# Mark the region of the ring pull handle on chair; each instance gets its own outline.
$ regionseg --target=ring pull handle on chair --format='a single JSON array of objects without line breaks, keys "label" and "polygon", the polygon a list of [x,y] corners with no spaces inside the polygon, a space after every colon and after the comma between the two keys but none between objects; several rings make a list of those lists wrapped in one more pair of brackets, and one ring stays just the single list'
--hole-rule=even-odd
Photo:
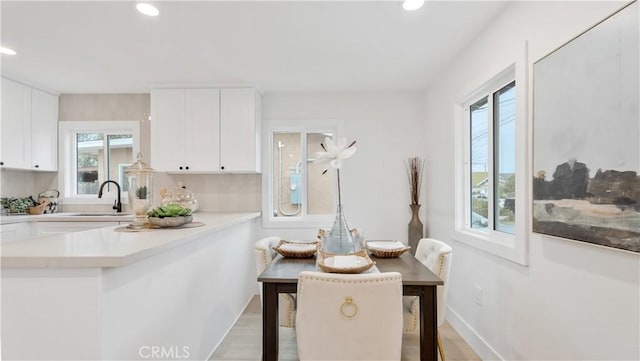
[{"label": "ring pull handle on chair", "polygon": [[357,304],[354,303],[352,298],[353,297],[347,296],[344,301],[340,307],[340,312],[342,316],[348,319],[351,319],[356,317],[358,313],[358,309]]}]

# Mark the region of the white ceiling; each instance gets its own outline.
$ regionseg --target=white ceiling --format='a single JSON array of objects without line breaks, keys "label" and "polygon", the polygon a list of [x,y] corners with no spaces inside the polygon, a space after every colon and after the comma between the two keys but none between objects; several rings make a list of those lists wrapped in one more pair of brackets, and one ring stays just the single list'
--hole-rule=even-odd
[{"label": "white ceiling", "polygon": [[5,76],[60,93],[115,93],[148,92],[151,87],[159,85],[254,85],[265,91],[351,91],[422,89],[461,50],[504,8],[506,1],[450,1],[428,2],[417,12],[406,12],[396,1],[280,1],[237,2],[205,1],[198,2],[172,1],[155,2],[161,14],[153,19],[136,12],[134,2],[120,1],[91,2],[87,1],[64,2],[1,1],[1,43],[19,52],[14,56],[2,55],[2,72]]}]

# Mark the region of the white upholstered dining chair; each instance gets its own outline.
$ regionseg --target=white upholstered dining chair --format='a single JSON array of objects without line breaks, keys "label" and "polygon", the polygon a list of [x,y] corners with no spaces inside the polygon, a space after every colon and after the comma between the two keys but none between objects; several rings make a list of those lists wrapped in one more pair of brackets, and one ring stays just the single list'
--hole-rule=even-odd
[{"label": "white upholstered dining chair", "polygon": [[[271,262],[275,256],[276,252],[273,249],[279,242],[282,238],[273,236],[275,237],[267,237],[259,240],[255,243],[254,250],[257,273],[258,277]],[[279,296],[279,323],[281,327],[287,327],[291,328],[295,326],[296,300],[294,295],[281,293]],[[262,283],[259,283],[259,290],[261,305],[264,303],[262,302],[263,294]]]},{"label": "white upholstered dining chair", "polygon": [[296,333],[299,359],[303,361],[318,360],[326,361],[331,360],[383,360],[387,361],[400,360],[402,347],[402,275],[396,272],[358,274],[336,274],[305,271],[301,273],[298,280],[297,299]]},{"label": "white upholstered dining chair", "polygon": [[[437,287],[437,326],[439,327],[443,324],[445,319],[446,303],[449,276],[452,258],[452,248],[443,242],[434,239],[424,238],[419,241],[415,256],[418,260],[444,281],[444,285]],[[417,333],[419,330],[419,302],[418,297],[412,296],[408,296],[403,298],[404,308],[403,306],[404,329],[404,333]],[[445,353],[438,333],[437,340],[437,344],[440,355],[442,361],[445,361]]]}]

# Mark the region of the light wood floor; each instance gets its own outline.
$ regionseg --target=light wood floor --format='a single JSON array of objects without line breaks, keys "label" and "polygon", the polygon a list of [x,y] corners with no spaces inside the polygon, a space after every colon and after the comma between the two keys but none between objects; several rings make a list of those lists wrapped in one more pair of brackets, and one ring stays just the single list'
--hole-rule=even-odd
[{"label": "light wood floor", "polygon": [[[256,361],[261,360],[262,317],[259,297],[255,296],[236,323],[212,356],[211,361],[244,361],[249,360]],[[439,330],[440,335],[447,361],[480,360],[477,354],[467,345],[447,322]],[[280,328],[279,361],[298,361],[295,334],[295,330],[290,328]],[[411,361],[419,360],[419,352],[418,335],[404,334],[403,341],[402,360]]]}]

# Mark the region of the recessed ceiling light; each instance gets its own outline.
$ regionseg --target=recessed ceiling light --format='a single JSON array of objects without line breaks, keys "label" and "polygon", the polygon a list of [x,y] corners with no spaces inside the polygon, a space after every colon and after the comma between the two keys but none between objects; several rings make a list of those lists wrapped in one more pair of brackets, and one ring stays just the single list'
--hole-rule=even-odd
[{"label": "recessed ceiling light", "polygon": [[418,9],[422,7],[424,3],[424,0],[404,0],[403,4],[403,8],[408,11],[413,11]]},{"label": "recessed ceiling light", "polygon": [[151,16],[158,16],[159,14],[159,10],[155,7],[152,5],[145,3],[137,3],[136,5],[136,9],[140,12],[146,15]]},{"label": "recessed ceiling light", "polygon": [[12,49],[4,47],[0,47],[0,53],[10,55],[16,55],[16,52]]}]

